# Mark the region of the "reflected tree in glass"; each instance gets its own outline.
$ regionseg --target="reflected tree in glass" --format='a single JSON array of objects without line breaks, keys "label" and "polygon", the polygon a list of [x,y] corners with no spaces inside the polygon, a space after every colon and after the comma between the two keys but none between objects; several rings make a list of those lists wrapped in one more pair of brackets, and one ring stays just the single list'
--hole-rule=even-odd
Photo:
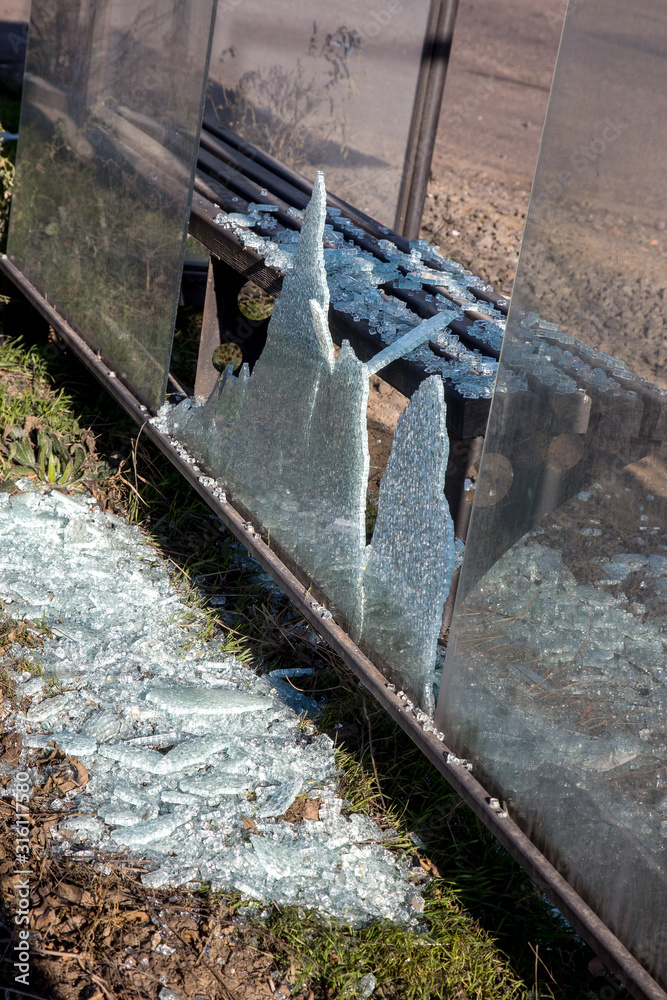
[{"label": "reflected tree in glass", "polygon": [[214,4],[210,2],[194,5],[167,0],[133,3],[123,0],[64,0],[56,4],[35,0],[32,5],[15,186],[8,240],[8,255],[57,309],[152,408],[163,399],[186,234]]}]

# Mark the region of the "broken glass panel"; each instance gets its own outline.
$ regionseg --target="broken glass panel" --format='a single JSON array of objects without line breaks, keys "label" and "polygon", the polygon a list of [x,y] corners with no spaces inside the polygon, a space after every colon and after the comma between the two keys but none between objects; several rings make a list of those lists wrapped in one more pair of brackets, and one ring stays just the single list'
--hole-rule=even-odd
[{"label": "broken glass panel", "polygon": [[287,0],[273,0],[270,19],[261,0],[246,0],[242,3],[221,2],[218,6],[206,114],[313,180],[318,170],[324,170],[332,192],[391,227],[394,223],[430,6],[429,0],[392,0],[375,10],[353,0],[339,0],[329,7],[313,2],[296,4]]},{"label": "broken glass panel", "polygon": [[408,331],[368,364],[359,361],[346,341],[336,358],[328,326],[329,293],[322,241],[327,206],[323,178],[319,173],[305,216],[292,268],[287,273],[270,321],[266,345],[251,374],[244,364],[237,377],[228,367],[205,402],[187,399],[175,407],[166,405],[155,423],[177,440],[235,501],[252,514],[268,533],[269,541],[308,575],[334,613],[341,616],[363,648],[427,710],[432,712],[437,681],[435,648],[454,567],[453,525],[443,493],[448,452],[442,379],[434,375],[424,381],[400,419],[380,492],[377,521],[372,542],[367,546],[365,522],[369,459],[366,420],[369,376],[435,334],[449,321],[442,313]]},{"label": "broken glass panel", "polygon": [[157,408],[163,400],[185,242],[212,23],[213,0],[192,4],[179,0],[64,0],[58,3],[33,0],[22,106],[16,176],[8,239],[8,255],[30,280],[148,406]]},{"label": "broken glass panel", "polygon": [[480,473],[436,719],[456,751],[473,760],[476,772],[593,909],[663,986],[667,987],[667,555],[667,352],[665,286],[667,209],[664,194],[665,133],[662,122],[664,68],[663,13],[647,0],[630,9],[618,0],[569,4],[536,174]]}]

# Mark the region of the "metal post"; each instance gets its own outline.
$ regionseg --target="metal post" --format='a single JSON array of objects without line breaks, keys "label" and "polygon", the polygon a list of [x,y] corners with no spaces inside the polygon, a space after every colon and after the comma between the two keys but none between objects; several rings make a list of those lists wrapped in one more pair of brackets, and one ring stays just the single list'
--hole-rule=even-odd
[{"label": "metal post", "polygon": [[432,159],[459,0],[432,0],[423,48],[405,160],[394,229],[409,240],[418,238]]}]

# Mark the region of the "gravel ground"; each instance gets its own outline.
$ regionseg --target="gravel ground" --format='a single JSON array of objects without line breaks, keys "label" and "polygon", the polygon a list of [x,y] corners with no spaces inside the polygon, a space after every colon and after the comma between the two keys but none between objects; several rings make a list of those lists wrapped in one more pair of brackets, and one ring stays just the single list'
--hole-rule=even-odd
[{"label": "gravel ground", "polygon": [[435,165],[426,201],[422,227],[422,236],[439,246],[441,252],[455,260],[492,284],[498,292],[507,296],[511,294],[528,204],[529,191],[523,182],[517,178],[513,182],[508,178],[495,178],[484,172],[475,173],[457,172]]}]

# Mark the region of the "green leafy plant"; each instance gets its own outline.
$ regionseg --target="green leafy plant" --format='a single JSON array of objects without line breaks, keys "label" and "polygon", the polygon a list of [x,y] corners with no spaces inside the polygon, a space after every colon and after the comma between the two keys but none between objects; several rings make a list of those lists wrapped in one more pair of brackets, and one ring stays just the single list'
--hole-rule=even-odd
[{"label": "green leafy plant", "polygon": [[25,475],[36,475],[42,482],[60,485],[72,485],[80,481],[86,475],[89,452],[80,441],[66,442],[58,432],[39,428],[32,432],[28,422],[25,427],[11,426],[6,430],[0,448],[0,452],[14,474]]}]

